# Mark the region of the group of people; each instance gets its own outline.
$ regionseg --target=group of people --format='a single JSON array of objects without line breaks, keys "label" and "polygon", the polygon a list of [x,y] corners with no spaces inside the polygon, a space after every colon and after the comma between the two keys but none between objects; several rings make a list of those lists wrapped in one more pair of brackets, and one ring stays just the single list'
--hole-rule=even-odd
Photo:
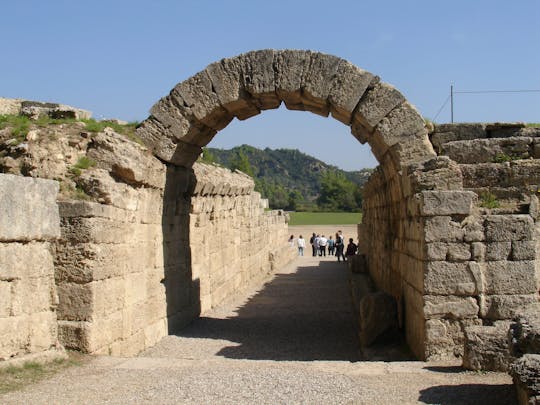
[{"label": "group of people", "polygon": [[[313,257],[320,256],[326,256],[328,252],[328,256],[336,256],[338,261],[345,261],[347,256],[354,256],[357,252],[358,246],[354,243],[353,238],[349,238],[349,242],[346,248],[341,229],[335,235],[335,239],[333,239],[331,234],[327,239],[324,235],[313,233],[309,240],[312,247],[312,253]],[[304,251],[306,247],[306,240],[300,235],[296,241],[299,256],[304,256]],[[294,247],[294,235],[291,235],[289,239],[289,243],[291,247]]]}]

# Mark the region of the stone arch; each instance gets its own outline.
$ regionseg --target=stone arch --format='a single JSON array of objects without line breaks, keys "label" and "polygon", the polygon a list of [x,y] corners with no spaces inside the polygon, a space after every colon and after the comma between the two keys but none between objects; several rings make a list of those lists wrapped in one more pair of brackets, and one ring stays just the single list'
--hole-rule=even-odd
[{"label": "stone arch", "polygon": [[157,102],[151,109],[151,115],[138,130],[138,134],[159,158],[174,165],[190,167],[198,157],[203,146],[207,145],[216,133],[227,126],[234,118],[245,120],[265,110],[278,108],[283,102],[288,109],[309,111],[324,116],[330,115],[351,128],[351,133],[362,143],[368,142],[375,156],[388,174],[401,170],[406,165],[436,156],[431,144],[422,118],[415,108],[407,102],[402,94],[392,86],[380,81],[378,77],[338,57],[311,51],[293,50],[259,50],[210,64],[207,68],[175,86],[168,95]]},{"label": "stone arch", "polygon": [[[396,298],[400,320],[411,348],[419,358],[429,357],[429,340],[424,313],[424,223],[420,212],[423,204],[417,193],[418,183],[425,182],[420,189],[443,190],[461,187],[459,175],[455,187],[446,185],[438,186],[438,179],[413,177],[411,173],[440,169],[454,174],[448,167],[448,161],[439,162],[431,144],[423,118],[398,90],[382,81],[376,76],[338,57],[310,51],[290,50],[261,50],[247,53],[211,64],[207,68],[177,85],[152,107],[150,117],[141,124],[137,131],[138,135],[158,158],[167,163],[172,174],[176,167],[191,168],[205,145],[234,119],[245,120],[265,110],[278,108],[283,102],[288,109],[307,111],[324,116],[331,116],[349,127],[353,136],[362,143],[368,143],[380,164],[366,187],[371,195],[364,205],[363,235],[368,235],[363,245],[369,271],[378,287]],[[174,176],[170,175],[167,187],[174,187]]]}]

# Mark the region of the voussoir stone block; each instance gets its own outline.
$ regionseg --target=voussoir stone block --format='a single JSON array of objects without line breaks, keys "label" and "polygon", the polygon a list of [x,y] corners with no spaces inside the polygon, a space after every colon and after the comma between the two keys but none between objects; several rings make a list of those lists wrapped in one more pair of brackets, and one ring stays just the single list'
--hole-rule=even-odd
[{"label": "voussoir stone block", "polygon": [[381,145],[380,148],[387,149],[393,145],[405,142],[414,138],[416,134],[424,132],[427,139],[427,133],[423,119],[415,108],[410,104],[405,102],[393,110],[380,121],[377,125],[374,132],[371,137],[370,145]]},{"label": "voussoir stone block", "polygon": [[48,240],[60,237],[60,220],[56,200],[59,188],[58,182],[51,180],[33,178],[4,174],[0,174],[0,241],[15,241]]},{"label": "voussoir stone block", "polygon": [[352,122],[353,131],[358,127],[364,127],[368,132],[372,132],[379,122],[395,108],[406,101],[404,97],[395,87],[387,83],[379,82],[369,89],[359,103]]},{"label": "voussoir stone block", "polygon": [[306,109],[302,102],[302,89],[304,81],[304,76],[309,68],[311,53],[310,51],[302,51],[282,50],[276,56],[275,61],[276,71],[275,75],[276,87],[276,92],[280,98],[284,102],[287,109],[304,111]]},{"label": "voussoir stone block", "polygon": [[206,71],[212,83],[213,88],[220,103],[228,112],[236,117],[240,120],[244,120],[260,113],[260,110],[253,103],[247,91],[244,89],[243,82],[241,78],[242,70],[239,58],[228,58],[212,64],[207,67]]},{"label": "voussoir stone block", "polygon": [[262,110],[278,108],[282,101],[276,93],[276,88],[274,68],[274,59],[277,52],[271,49],[250,52],[239,56],[242,69],[242,80],[244,88],[251,96],[255,105]]},{"label": "voussoir stone block", "polygon": [[328,99],[330,103],[331,113],[333,117],[347,125],[351,124],[351,117],[354,110],[362,96],[368,87],[375,79],[374,75],[357,67],[349,62],[342,60],[338,66],[337,73],[331,87]]},{"label": "voussoir stone block", "polygon": [[171,92],[170,96],[176,99],[176,104],[184,107],[185,111],[198,121],[207,126],[217,131],[221,130],[229,124],[233,117],[228,111],[221,106],[218,96],[213,90],[213,84],[206,70],[204,70],[185,81],[178,84]]},{"label": "voussoir stone block", "polygon": [[303,84],[302,103],[308,111],[327,117],[330,111],[328,98],[330,94],[332,84],[336,76],[341,59],[335,56],[319,53],[312,53],[310,59],[310,64],[308,69],[304,75]]}]

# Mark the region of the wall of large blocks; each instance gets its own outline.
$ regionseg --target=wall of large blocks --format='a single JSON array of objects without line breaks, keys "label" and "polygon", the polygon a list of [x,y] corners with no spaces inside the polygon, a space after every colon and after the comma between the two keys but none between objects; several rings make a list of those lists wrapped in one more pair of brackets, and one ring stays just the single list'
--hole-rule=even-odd
[{"label": "wall of large blocks", "polygon": [[123,193],[123,203],[104,204],[82,201],[60,202],[62,239],[56,245],[55,266],[60,303],[58,311],[60,341],[67,347],[98,354],[133,355],[157,343],[163,336],[177,331],[197,317],[203,311],[211,308],[265,275],[275,266],[281,266],[294,257],[288,248],[286,217],[279,212],[265,212],[259,194],[253,191],[253,181],[245,175],[232,173],[226,169],[196,164],[193,170],[169,166],[164,173],[163,187],[131,187],[129,202]]},{"label": "wall of large blocks", "polygon": [[[378,287],[394,296],[398,304],[400,320],[409,345],[418,358],[444,359],[462,356],[466,327],[478,325],[490,326],[501,320],[509,320],[521,307],[539,300],[538,231],[538,199],[536,195],[540,180],[537,148],[540,130],[517,125],[503,124],[439,125],[431,135],[432,142],[441,156],[406,168],[399,179],[378,169],[365,187],[364,216],[360,231],[362,251],[367,257],[371,275]],[[498,204],[487,206],[486,197]]]},{"label": "wall of large blocks", "polygon": [[36,359],[43,356],[49,357],[58,351],[56,310],[58,298],[54,280],[52,245],[60,233],[58,209],[56,203],[58,183],[48,180],[25,178],[19,176],[0,174],[0,361],[10,361],[14,359]]}]

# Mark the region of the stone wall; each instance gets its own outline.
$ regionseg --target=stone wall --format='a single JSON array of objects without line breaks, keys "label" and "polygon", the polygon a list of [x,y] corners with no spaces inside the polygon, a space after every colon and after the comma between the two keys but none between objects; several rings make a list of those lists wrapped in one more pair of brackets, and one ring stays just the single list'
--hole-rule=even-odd
[{"label": "stone wall", "polygon": [[59,355],[63,352],[57,342],[57,325],[56,308],[58,304],[58,298],[54,281],[54,270],[51,244],[60,234],[60,225],[56,198],[58,191],[58,183],[48,180],[25,178],[12,175],[0,174],[0,363],[17,359],[34,359]]},{"label": "stone wall", "polygon": [[190,225],[190,242],[193,278],[199,280],[201,309],[203,312],[219,304],[228,297],[241,290],[251,283],[260,281],[272,271],[285,265],[296,256],[296,251],[283,244],[288,238],[288,230],[285,214],[281,211],[271,211],[265,212],[266,200],[262,200],[259,193],[253,191],[254,183],[250,177],[240,173],[233,174],[228,170],[212,166],[196,165],[194,170],[197,181],[191,202]]},{"label": "stone wall", "polygon": [[405,331],[409,345],[419,358],[439,359],[462,356],[467,328],[493,325],[500,321],[509,320],[522,306],[538,301],[538,199],[536,195],[540,181],[537,148],[540,130],[519,124],[458,124],[437,126],[430,137],[440,156],[405,168],[399,181],[381,167],[373,174],[365,188],[364,217],[360,227],[361,249],[365,255],[371,275],[377,287],[393,295],[398,303],[400,322]]}]

